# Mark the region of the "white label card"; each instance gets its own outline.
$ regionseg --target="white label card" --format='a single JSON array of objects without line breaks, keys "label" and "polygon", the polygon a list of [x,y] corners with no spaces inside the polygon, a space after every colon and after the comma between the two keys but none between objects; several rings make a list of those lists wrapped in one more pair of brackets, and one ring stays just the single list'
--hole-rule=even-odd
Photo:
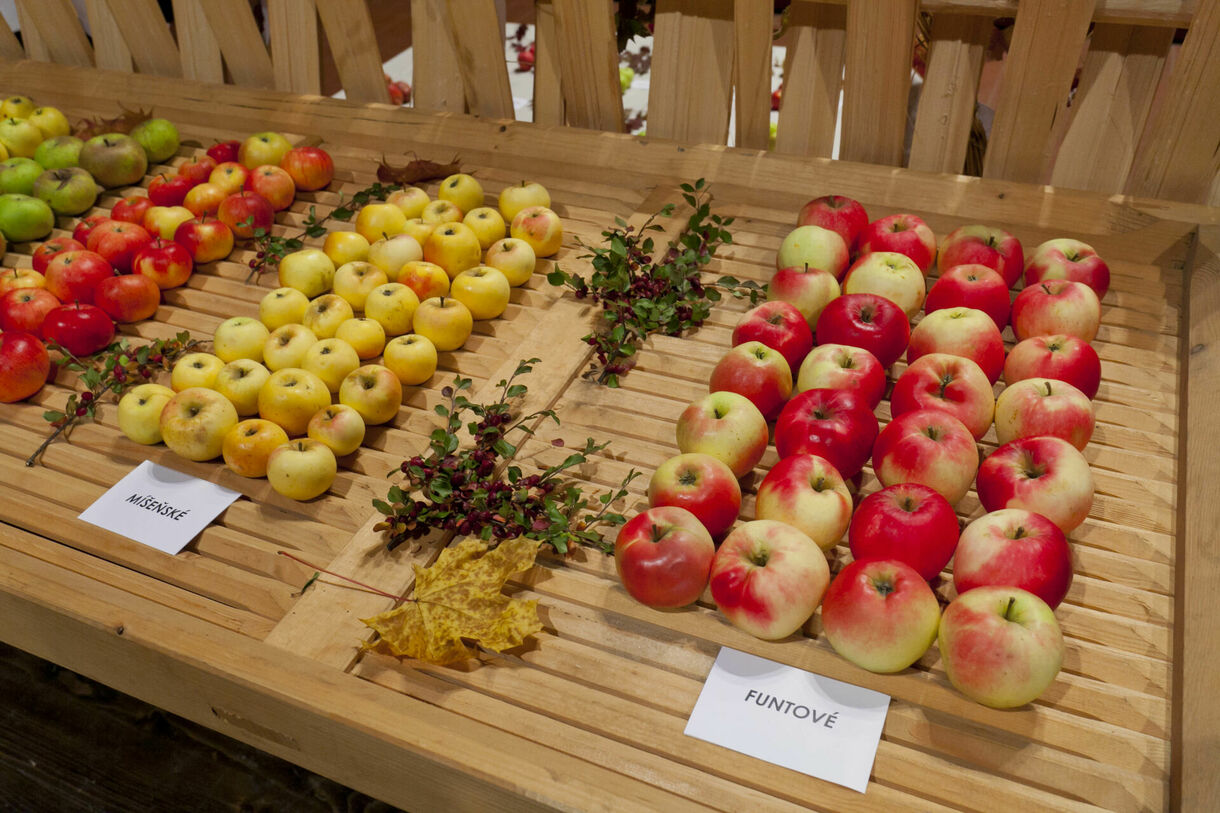
[{"label": "white label card", "polygon": [[891,699],[887,695],[727,648],[721,648],[684,730],[684,734],[859,791],[865,792]]},{"label": "white label card", "polygon": [[145,460],[104,494],[80,515],[80,519],[172,555],[177,554],[215,518],[240,496],[238,492]]}]

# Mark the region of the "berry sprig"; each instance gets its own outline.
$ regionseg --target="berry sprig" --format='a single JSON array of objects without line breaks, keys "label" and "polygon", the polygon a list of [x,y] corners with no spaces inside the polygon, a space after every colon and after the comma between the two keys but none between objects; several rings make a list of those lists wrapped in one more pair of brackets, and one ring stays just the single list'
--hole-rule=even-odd
[{"label": "berry sprig", "polygon": [[594,271],[588,278],[556,268],[546,276],[550,284],[570,288],[577,299],[589,299],[602,306],[603,323],[582,339],[595,349],[596,361],[586,377],[616,388],[619,376],[631,369],[637,350],[651,334],[678,335],[705,322],[713,303],[722,299],[722,289],[737,298],[748,297],[753,304],[766,295],[763,286],[725,276],[712,283],[703,281],[701,269],[710,261],[719,247],[733,242],[727,228],[734,220],[710,213],[711,196],[703,178],[693,184],[681,184],[683,199],[693,210],[681,232],[667,246],[660,262],[654,262],[654,239],[646,233],[663,230],[656,218],[673,216],[674,204],[664,206],[637,229],[616,217],[616,227],[602,232],[605,247],[583,246],[591,251],[580,259],[590,259]]},{"label": "berry sprig", "polygon": [[[531,372],[538,359],[522,360],[511,377],[498,383],[501,397],[489,404],[474,403],[463,394],[473,385],[470,379],[459,377],[441,391],[449,404],[438,404],[434,409],[447,423],[431,433],[428,451],[401,463],[404,484],[390,487],[385,500],[373,500],[374,507],[386,518],[374,528],[387,533],[389,549],[439,528],[496,542],[521,536],[537,540],[566,555],[574,544],[587,544],[609,552],[613,544],[605,541],[597,528],[622,524],[626,518],[610,509],[614,503],[627,494],[627,485],[640,474],[632,469],[616,489],[599,495],[594,503],[564,472],[584,463],[608,445],[587,439],[583,448],[569,455],[564,461],[527,476],[519,465],[501,466],[516,455],[522,438],[508,439],[512,433],[533,434],[532,422],[540,417],[560,422],[553,410],[539,410],[523,416],[515,415],[514,403],[528,392],[525,385],[513,382],[519,376]],[[464,426],[473,444],[462,449],[459,436]],[[558,438],[551,444],[563,446]]]},{"label": "berry sprig", "polygon": [[56,438],[66,433],[80,421],[93,419],[102,397],[108,393],[114,394],[116,400],[131,388],[150,381],[157,371],[169,371],[179,357],[198,348],[200,343],[183,330],[171,339],[159,339],[136,348],[131,347],[128,339],[124,338],[82,359],[55,342],[48,342],[47,349],[61,354],[55,363],[66,369],[80,372],[79,379],[86,389],[70,394],[63,410],[46,410],[42,416],[53,428],[52,432],[26,461],[26,467],[35,465],[45,450]]}]

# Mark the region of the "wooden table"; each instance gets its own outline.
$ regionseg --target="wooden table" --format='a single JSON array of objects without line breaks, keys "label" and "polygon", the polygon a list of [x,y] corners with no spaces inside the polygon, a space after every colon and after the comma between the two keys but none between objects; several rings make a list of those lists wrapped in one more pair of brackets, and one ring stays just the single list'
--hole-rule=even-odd
[{"label": "wooden table", "polygon": [[[515,593],[540,599],[546,630],[524,651],[454,669],[433,668],[358,651],[368,633],[358,619],[388,607],[388,600],[323,582],[299,592],[312,571],[275,554],[284,549],[394,592],[409,588],[412,563],[430,561],[443,539],[388,555],[373,532],[370,499],[385,494],[387,473],[425,445],[441,387],[460,371],[487,392],[524,357],[543,359],[529,380],[528,406],[556,408],[564,425],[544,427],[522,453],[528,461],[554,458],[550,438],[611,440],[611,447],[579,475],[595,486],[610,486],[632,467],[648,472],[674,452],[673,421],[688,401],[700,396],[744,304],[729,301],[690,337],[653,339],[618,391],[584,381],[590,310],[534,277],[499,320],[481,324],[465,349],[442,355],[441,370],[425,387],[410,389],[393,427],[374,429],[325,497],[300,505],[212,464],[194,464],[122,438],[111,406],[47,451],[41,467],[21,464],[45,432],[41,411],[64,401],[73,382],[65,375],[28,403],[1,407],[0,639],[391,802],[411,809],[500,808],[936,809],[940,808],[1113,809],[1216,808],[1219,640],[1209,633],[1209,589],[1220,575],[1213,532],[1220,524],[1214,423],[1220,412],[1220,211],[1193,206],[1113,198],[1040,187],[445,115],[31,63],[4,63],[3,86],[75,114],[115,115],[119,101],[169,117],[200,145],[274,127],[297,138],[318,136],[336,157],[338,186],[349,193],[372,182],[376,159],[412,151],[441,161],[458,154],[492,193],[524,177],[547,185],[570,234],[558,261],[578,268],[576,238],[593,243],[615,215],[637,220],[679,197],[677,183],[703,176],[713,183],[716,211],[737,217],[733,244],[712,262],[711,273],[766,280],[780,240],[805,199],[832,191],[862,199],[872,217],[913,210],[942,236],[958,224],[981,222],[1009,228],[1029,248],[1055,235],[1079,237],[1099,248],[1115,272],[1096,345],[1103,360],[1097,431],[1086,451],[1098,484],[1090,519],[1073,534],[1077,579],[1058,614],[1068,640],[1064,671],[1040,701],[1017,711],[996,711],[971,703],[948,686],[935,651],[900,676],[872,676],[838,657],[810,624],[806,637],[770,644],[738,632],[707,605],[663,614],[631,601],[600,553],[544,562],[513,584]],[[864,795],[682,736],[682,727],[719,647],[729,646],[889,693],[894,697],[868,791]],[[146,457],[238,489],[245,495],[178,557],[167,556],[79,522],[78,512]],[[147,338],[186,329],[207,336],[224,317],[253,313],[273,277],[245,285],[247,252],[238,252],[169,294],[154,320],[129,330]],[[311,205],[335,206],[340,196],[327,191],[305,196],[278,219],[287,234]],[[16,245],[5,264],[28,264],[31,245]],[[972,494],[959,507],[965,519],[983,511]],[[636,481],[627,510],[641,505],[643,484]],[[171,164],[201,150],[187,143]]]}]

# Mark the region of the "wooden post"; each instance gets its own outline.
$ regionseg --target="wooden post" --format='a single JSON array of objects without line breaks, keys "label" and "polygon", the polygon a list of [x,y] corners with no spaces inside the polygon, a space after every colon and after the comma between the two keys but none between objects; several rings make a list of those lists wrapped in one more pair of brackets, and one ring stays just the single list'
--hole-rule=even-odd
[{"label": "wooden post", "polygon": [[832,157],[842,84],[846,33],[846,8],[842,5],[796,0],[789,10],[789,29],[793,34],[793,41],[787,50],[783,72],[783,98],[781,102],[777,131],[776,152],[789,154]]},{"label": "wooden post", "polygon": [[945,13],[933,17],[927,70],[919,100],[908,165],[912,169],[959,174],[963,172],[975,111],[978,86],[985,52],[993,26],[989,19]]},{"label": "wooden post", "polygon": [[893,165],[902,165],[907,121],[916,0],[848,0],[846,29],[847,33],[840,154],[841,159]]}]

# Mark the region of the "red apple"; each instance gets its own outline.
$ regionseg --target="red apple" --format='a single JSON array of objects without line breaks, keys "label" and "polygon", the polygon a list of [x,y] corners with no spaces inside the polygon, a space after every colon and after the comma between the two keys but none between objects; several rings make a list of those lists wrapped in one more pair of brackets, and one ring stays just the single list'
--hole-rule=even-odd
[{"label": "red apple", "polygon": [[812,199],[802,207],[797,219],[797,225],[816,225],[837,232],[843,239],[849,250],[854,252],[860,234],[868,224],[868,216],[863,206],[854,199],[838,195],[828,195]]},{"label": "red apple", "polygon": [[136,322],[151,317],[156,311],[160,303],[160,289],[153,280],[139,273],[109,277],[98,284],[95,294],[95,303],[114,321],[122,323]]},{"label": "red apple", "polygon": [[196,185],[190,178],[180,175],[159,175],[150,182],[148,189],[148,198],[154,206],[168,207],[181,206],[185,199],[187,192]]},{"label": "red apple", "polygon": [[194,263],[199,264],[224,259],[232,252],[234,241],[234,234],[226,224],[213,217],[203,216],[180,224],[174,233],[174,241],[186,249]]},{"label": "red apple", "polygon": [[908,363],[913,362],[923,355],[934,353],[944,353],[970,359],[980,367],[990,383],[997,381],[1004,365],[1004,346],[1002,337],[994,321],[984,311],[963,307],[956,307],[939,310],[926,314],[911,332],[907,355]]},{"label": "red apple", "polygon": [[42,337],[49,342],[55,342],[76,356],[81,357],[91,354],[109,345],[114,337],[114,323],[98,306],[76,302],[59,306],[46,315],[41,330]]},{"label": "red apple", "polygon": [[1007,288],[1013,287],[1020,278],[1024,266],[1023,249],[1019,240],[1005,230],[983,225],[969,225],[956,228],[946,237],[940,248],[938,264],[941,269],[950,269],[959,265],[974,264],[985,266],[998,272]]},{"label": "red apple", "polygon": [[322,189],[330,183],[334,175],[334,164],[330,155],[320,147],[303,146],[291,148],[281,160],[280,166],[288,172],[297,189],[308,191]]},{"label": "red apple", "polygon": [[797,370],[813,345],[812,331],[800,311],[791,304],[781,301],[768,301],[746,312],[738,322],[732,333],[732,345],[736,346],[749,341],[757,341],[782,354],[791,370]]},{"label": "red apple", "polygon": [[64,237],[58,237],[41,243],[34,251],[32,255],[32,266],[34,270],[44,274],[50,261],[55,255],[64,251],[79,250],[84,250],[85,246],[72,238]]},{"label": "red apple", "polygon": [[713,560],[710,576],[711,594],[719,609],[734,626],[765,640],[777,640],[788,636],[800,629],[816,609],[829,582],[829,568],[822,550],[803,533],[780,521],[757,520],[738,526],[722,543]]},{"label": "red apple", "polygon": [[6,330],[0,337],[0,403],[11,403],[25,399],[37,393],[45,383],[50,373],[50,360],[46,349],[36,336],[24,331],[11,331]]},{"label": "red apple", "polygon": [[271,205],[266,199],[254,192],[244,191],[229,196],[222,201],[217,212],[218,219],[230,228],[236,237],[244,239],[253,238],[256,228],[269,232],[274,222],[274,211]]},{"label": "red apple", "polygon": [[1013,440],[1001,446],[983,461],[978,470],[977,489],[980,501],[987,512],[1006,508],[1021,508],[1042,514],[1068,533],[1080,525],[1087,516],[1093,503],[1094,485],[1089,465],[1081,453],[1067,441],[1057,437],[1039,436]]},{"label": "red apple", "polygon": [[214,144],[206,150],[206,155],[214,160],[216,165],[228,162],[237,162],[241,142],[236,140],[228,140]]},{"label": "red apple", "polygon": [[907,668],[920,659],[935,640],[940,620],[940,606],[931,588],[913,569],[899,561],[879,559],[853,561],[842,569],[828,588],[822,603],[821,617],[823,633],[837,653],[856,665],[876,673],[895,673]]},{"label": "red apple", "polygon": [[922,356],[908,366],[897,381],[891,394],[891,415],[895,417],[920,409],[939,409],[959,419],[977,441],[981,439],[991,426],[996,407],[996,401],[991,384],[976,363],[966,358],[940,353],[934,353]]},{"label": "red apple", "polygon": [[853,515],[848,533],[849,543],[853,558],[895,560],[910,566],[927,582],[937,578],[950,560],[958,543],[959,525],[953,508],[944,496],[929,486],[913,482],[904,482],[888,486],[864,498]]},{"label": "red apple", "polygon": [[909,482],[924,484],[939,492],[951,505],[955,505],[965,496],[974,480],[979,465],[978,450],[971,433],[960,421],[945,412],[937,410],[920,410],[895,417],[879,434],[873,449],[873,468],[883,486]]},{"label": "red apple", "polygon": [[1011,508],[988,513],[968,524],[961,534],[954,560],[953,582],[958,594],[983,586],[994,585],[1018,587],[1037,595],[1052,609],[1056,608],[1066,595],[1072,582],[1073,570],[1069,545],[1063,531],[1046,517],[1023,509]]},{"label": "red apple", "polygon": [[679,450],[684,453],[701,453],[711,455],[727,465],[736,477],[740,478],[751,472],[761,459],[769,444],[769,432],[765,418],[755,405],[746,397],[733,392],[722,391],[712,393],[687,407],[677,419],[676,438]]},{"label": "red apple", "polygon": [[189,278],[193,270],[193,262],[188,250],[174,241],[167,241],[157,238],[137,254],[133,264],[133,273],[149,278],[161,291],[183,285]]},{"label": "red apple", "polygon": [[178,166],[178,174],[188,178],[194,185],[206,182],[219,163],[209,155],[204,155],[191,158]]},{"label": "red apple", "polygon": [[851,477],[860,471],[868,460],[874,442],[878,435],[878,421],[865,402],[853,390],[813,389],[799,394],[785,406],[776,422],[775,445],[780,458],[803,453],[818,455],[828,460],[843,477]]},{"label": "red apple", "polygon": [[7,291],[0,298],[0,330],[7,332],[26,332],[38,335],[46,314],[62,303],[45,288],[21,288]]},{"label": "red apple", "polygon": [[97,226],[111,220],[110,216],[100,213],[85,216],[76,226],[73,231],[72,238],[83,246],[87,246],[88,237]]},{"label": "red apple", "polygon": [[802,314],[811,330],[816,326],[819,316],[828,303],[841,295],[840,283],[831,272],[805,264],[782,268],[774,274],[767,287],[769,300],[786,302],[792,305]]},{"label": "red apple", "polygon": [[923,305],[927,290],[923,273],[908,256],[897,252],[876,251],[860,256],[848,270],[842,282],[843,294],[875,294],[886,298],[898,305],[909,319],[915,316]]},{"label": "red apple", "polygon": [[1011,307],[1009,288],[997,271],[980,264],[966,264],[951,267],[943,271],[928,293],[924,306],[926,313],[949,308],[964,307],[984,311],[996,324],[997,328],[1001,330],[1008,324]]},{"label": "red apple", "polygon": [[708,583],[710,567],[715,551],[713,540],[701,523],[688,511],[679,507],[665,506],[650,509],[637,515],[621,527],[615,541],[615,563],[621,581],[630,595],[645,605],[659,608],[680,607],[694,602],[701,596]]},{"label": "red apple", "polygon": [[922,219],[915,215],[906,213],[887,216],[872,222],[859,234],[858,255],[879,251],[898,252],[911,258],[925,276],[936,257],[936,241],[933,232]]},{"label": "red apple", "polygon": [[723,356],[711,373],[709,387],[711,392],[726,391],[735,392],[746,397],[757,407],[767,420],[772,420],[778,415],[791,393],[792,387],[792,377],[790,368],[782,355],[759,342],[748,342],[733,348]]},{"label": "red apple", "polygon": [[650,507],[675,506],[688,510],[703,524],[714,539],[722,536],[737,518],[741,503],[741,491],[736,477],[728,466],[711,455],[696,453],[675,455],[657,468],[649,482],[648,495]]},{"label": "red apple", "polygon": [[884,297],[866,293],[840,296],[829,303],[817,321],[816,340],[818,344],[843,344],[868,350],[884,368],[889,368],[905,351],[911,335],[909,321],[900,307]]},{"label": "red apple", "polygon": [[845,481],[829,461],[814,454],[798,454],[780,460],[768,473],[758,488],[755,510],[757,519],[775,520],[789,524],[809,537],[825,552],[838,544],[851,521],[853,502]]},{"label": "red apple", "polygon": [[1075,239],[1061,238],[1047,241],[1038,246],[1025,265],[1025,283],[1027,287],[1049,280],[1064,279],[1086,284],[1095,292],[1099,300],[1104,297],[1110,283],[1110,272],[1107,265],[1091,246]]},{"label": "red apple", "polygon": [[64,251],[53,257],[46,269],[46,289],[62,302],[69,303],[75,301],[94,303],[94,290],[99,282],[114,275],[114,270],[110,263],[97,253],[87,250]]},{"label": "red apple", "polygon": [[152,242],[152,235],[140,225],[119,221],[111,221],[100,225],[90,233],[86,244],[89,251],[96,252],[120,272],[129,272],[136,254]]},{"label": "red apple", "polygon": [[1018,341],[1037,336],[1065,334],[1077,336],[1088,343],[1095,338],[1100,324],[1101,314],[1100,302],[1095,292],[1087,284],[1066,280],[1053,280],[1026,287],[1015,299],[1012,306],[1012,325]]},{"label": "red apple", "polygon": [[280,211],[288,208],[292,203],[295,197],[296,187],[289,173],[278,166],[263,165],[253,169],[247,177],[244,185],[246,190],[254,192],[262,196],[272,207],[274,211]]},{"label": "red apple", "polygon": [[1010,386],[1018,381],[1034,377],[1055,379],[1070,383],[1091,399],[1095,397],[1099,387],[1101,375],[1100,361],[1096,351],[1086,342],[1078,337],[1060,334],[1056,335],[1033,337],[1020,342],[1009,353],[1004,365],[1004,379]]},{"label": "red apple", "polygon": [[997,439],[1000,445],[1018,438],[1046,435],[1062,438],[1082,452],[1094,431],[1095,419],[1091,401],[1084,393],[1069,383],[1045,378],[1030,378],[1016,382],[1003,391],[996,403],[995,422]]},{"label": "red apple", "polygon": [[848,390],[856,392],[870,409],[875,409],[882,399],[886,385],[886,375],[878,360],[866,349],[837,344],[822,344],[811,350],[800,367],[794,390],[796,394],[819,388]]},{"label": "red apple", "polygon": [[110,219],[141,225],[148,210],[154,206],[153,201],[148,197],[141,195],[131,195],[124,198],[112,208]]}]

